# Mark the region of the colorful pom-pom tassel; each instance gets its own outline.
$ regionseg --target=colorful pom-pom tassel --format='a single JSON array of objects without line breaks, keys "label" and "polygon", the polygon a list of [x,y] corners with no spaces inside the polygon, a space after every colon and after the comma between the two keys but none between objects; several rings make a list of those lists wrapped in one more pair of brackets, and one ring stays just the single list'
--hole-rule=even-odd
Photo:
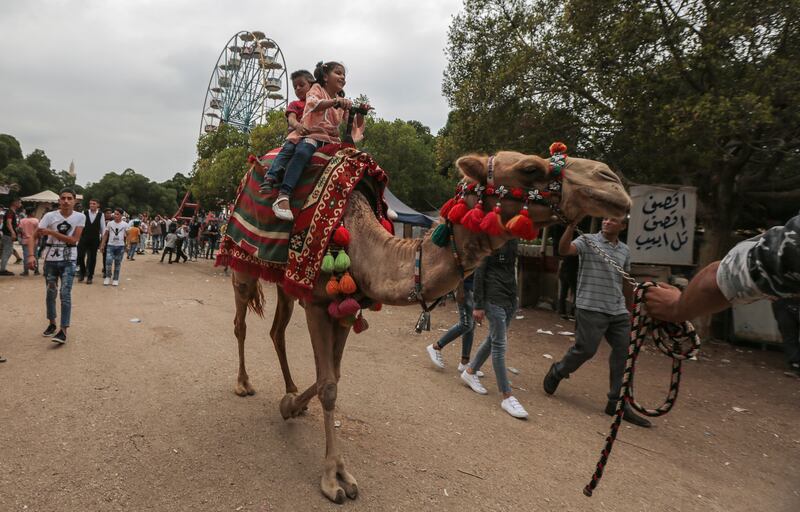
[{"label": "colorful pom-pom tassel", "polygon": [[339,320],[339,324],[343,327],[351,327],[354,325],[355,321],[355,317],[351,315],[352,316],[346,316],[340,319]]},{"label": "colorful pom-pom tassel", "polygon": [[535,239],[538,235],[538,229],[533,228],[533,223],[530,217],[526,206],[521,212],[506,223],[506,228],[513,236],[526,240],[530,240]]},{"label": "colorful pom-pom tassel", "polygon": [[330,273],[334,272],[335,262],[334,258],[329,251],[323,258],[321,266],[321,271],[325,273]]},{"label": "colorful pom-pom tassel", "polygon": [[382,218],[380,222],[384,229],[391,234],[394,235],[394,227],[392,222],[385,218]]},{"label": "colorful pom-pom tassel", "polygon": [[353,325],[353,329],[356,334],[359,334],[369,328],[369,325],[367,321],[363,316],[364,315],[359,314],[355,321]]},{"label": "colorful pom-pom tassel", "polygon": [[499,204],[493,208],[492,212],[486,214],[482,221],[481,220],[480,229],[489,236],[499,236],[505,231],[505,227],[502,222],[501,214]]},{"label": "colorful pom-pom tassel", "polygon": [[440,214],[442,218],[447,219],[448,214],[449,212],[456,203],[456,199],[455,198],[451,198],[442,206],[440,210]]},{"label": "colorful pom-pom tassel", "polygon": [[343,226],[339,226],[335,231],[333,237],[333,242],[337,245],[343,247],[347,247],[350,242],[350,234],[348,229]]},{"label": "colorful pom-pom tassel", "polygon": [[343,272],[350,268],[351,262],[349,257],[344,250],[340,250],[335,259],[334,264],[334,272]]},{"label": "colorful pom-pom tassel", "polygon": [[357,313],[361,308],[359,304],[356,300],[351,297],[348,297],[341,302],[338,306],[338,311],[342,316],[353,315]]},{"label": "colorful pom-pom tassel", "polygon": [[344,294],[351,294],[356,293],[357,287],[355,282],[349,273],[345,272],[343,276],[339,280],[338,284],[340,292]]},{"label": "colorful pom-pom tassel", "polygon": [[449,226],[445,223],[441,223],[434,230],[431,237],[432,242],[439,247],[445,247],[448,243],[451,231]]},{"label": "colorful pom-pom tassel", "polygon": [[560,142],[555,142],[550,145],[549,149],[550,155],[554,155],[558,153],[566,153],[567,151],[567,147],[564,143]]},{"label": "colorful pom-pom tassel", "polygon": [[462,225],[471,231],[476,232],[480,231],[480,226],[485,214],[482,201],[478,201],[474,207],[467,212],[461,220]]},{"label": "colorful pom-pom tassel", "polygon": [[461,197],[456,204],[452,206],[452,207],[448,213],[447,219],[456,224],[460,223],[462,219],[467,212],[468,211],[468,207],[465,200]]},{"label": "colorful pom-pom tassel", "polygon": [[382,307],[382,303],[380,302],[373,302],[369,307],[370,310],[373,311],[377,312],[381,311]]},{"label": "colorful pom-pom tassel", "polygon": [[329,304],[328,309],[328,314],[333,318],[340,318],[342,315],[339,309],[339,304],[337,301],[333,301]]},{"label": "colorful pom-pom tassel", "polygon": [[334,297],[341,292],[341,287],[335,276],[332,276],[326,285],[326,292],[329,296]]}]

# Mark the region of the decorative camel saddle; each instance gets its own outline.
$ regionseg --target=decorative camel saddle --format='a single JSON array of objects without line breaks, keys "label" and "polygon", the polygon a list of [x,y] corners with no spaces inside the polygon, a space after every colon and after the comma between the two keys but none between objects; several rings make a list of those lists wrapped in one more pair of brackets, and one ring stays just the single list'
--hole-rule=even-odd
[{"label": "decorative camel saddle", "polygon": [[[308,298],[318,279],[324,258],[337,243],[331,244],[331,239],[340,227],[350,195],[366,177],[371,181],[377,197],[375,212],[378,220],[385,224],[386,205],[383,194],[388,178],[386,174],[369,154],[360,151],[348,144],[328,144],[319,149],[313,156],[310,164],[303,172],[293,192],[290,204],[295,213],[294,224],[275,218],[272,207],[278,191],[265,195],[259,190],[269,166],[281,148],[273,149],[261,158],[250,157],[251,166],[241,181],[234,206],[216,261],[215,266],[226,266],[281,285],[286,292],[295,297]],[[339,250],[340,259],[346,257],[345,251]],[[345,266],[340,260],[338,268]]]}]

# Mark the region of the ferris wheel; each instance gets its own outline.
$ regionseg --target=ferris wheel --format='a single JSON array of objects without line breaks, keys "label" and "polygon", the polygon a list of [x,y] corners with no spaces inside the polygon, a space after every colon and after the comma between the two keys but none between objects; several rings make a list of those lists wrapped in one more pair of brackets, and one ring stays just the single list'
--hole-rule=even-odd
[{"label": "ferris wheel", "polygon": [[277,43],[268,37],[261,31],[240,31],[231,38],[220,53],[211,75],[204,104],[200,127],[200,135],[216,131],[221,123],[229,124],[246,133],[251,131],[256,125],[264,123],[268,113],[275,109],[285,108],[289,92],[288,77],[283,53]]}]

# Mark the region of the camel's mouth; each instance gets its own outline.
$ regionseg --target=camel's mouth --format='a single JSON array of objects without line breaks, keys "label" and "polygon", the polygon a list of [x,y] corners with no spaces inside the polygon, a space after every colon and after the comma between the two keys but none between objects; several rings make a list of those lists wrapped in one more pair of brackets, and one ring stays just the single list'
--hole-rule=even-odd
[{"label": "camel's mouth", "polygon": [[631,201],[627,194],[611,193],[602,192],[591,188],[585,187],[580,189],[581,193],[585,196],[588,201],[582,209],[590,215],[597,217],[621,217],[627,214],[631,206]]}]

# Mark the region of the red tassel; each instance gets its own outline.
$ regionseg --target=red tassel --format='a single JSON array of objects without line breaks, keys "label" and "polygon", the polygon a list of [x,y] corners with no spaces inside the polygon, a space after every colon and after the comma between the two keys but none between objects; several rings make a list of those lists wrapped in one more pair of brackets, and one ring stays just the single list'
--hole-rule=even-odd
[{"label": "red tassel", "polygon": [[359,314],[355,321],[353,325],[353,329],[356,334],[359,334],[369,328],[369,325],[366,319],[360,314]]},{"label": "red tassel", "polygon": [[462,219],[468,210],[468,206],[463,198],[460,198],[456,204],[452,206],[452,207],[448,213],[447,219],[456,224],[460,223]]},{"label": "red tassel", "polygon": [[490,236],[499,236],[505,232],[505,227],[502,222],[500,208],[496,205],[492,212],[486,214],[481,222],[480,227],[481,230]]},{"label": "red tassel", "polygon": [[441,217],[445,219],[447,218],[449,212],[456,203],[456,199],[455,198],[451,198],[441,207],[440,212]]},{"label": "red tassel", "polygon": [[526,240],[531,240],[538,237],[538,229],[533,228],[533,223],[529,217],[528,208],[524,208],[521,212],[506,223],[506,227],[510,233],[516,237]]},{"label": "red tassel", "polygon": [[378,312],[381,311],[382,307],[382,303],[380,302],[375,302],[368,308],[372,311]]},{"label": "red tassel", "polygon": [[343,247],[347,247],[350,241],[350,234],[348,230],[343,226],[339,226],[334,233],[333,238],[333,242],[337,245]]},{"label": "red tassel", "polygon": [[564,143],[560,142],[555,142],[550,145],[549,150],[551,156],[556,154],[559,153],[566,153],[567,151],[567,147]]},{"label": "red tassel", "polygon": [[380,222],[383,227],[387,231],[391,234],[394,235],[394,227],[392,223],[385,218],[382,218]]},{"label": "red tassel", "polygon": [[483,210],[483,206],[482,201],[478,201],[474,207],[467,212],[461,220],[462,225],[471,231],[475,232],[479,232],[481,228],[481,222],[486,214]]}]

